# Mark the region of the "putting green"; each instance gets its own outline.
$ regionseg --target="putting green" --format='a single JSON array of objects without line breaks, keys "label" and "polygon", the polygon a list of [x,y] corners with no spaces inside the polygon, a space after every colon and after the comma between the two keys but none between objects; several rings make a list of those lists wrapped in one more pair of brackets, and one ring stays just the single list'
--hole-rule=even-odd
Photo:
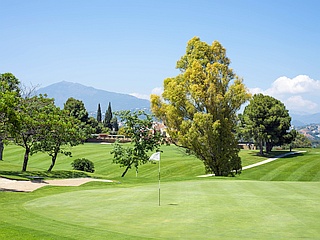
[{"label": "putting green", "polygon": [[[35,217],[42,220],[46,231],[56,235],[55,230],[45,227],[46,220],[64,226],[64,230],[70,227],[70,237],[82,239],[105,239],[113,233],[113,239],[131,238],[144,239],[152,238],[159,239],[287,239],[303,238],[320,239],[319,223],[320,215],[320,182],[275,182],[216,180],[206,179],[192,181],[161,183],[161,207],[158,206],[158,185],[154,184],[132,187],[124,187],[120,185],[116,187],[75,191],[52,195],[35,199],[25,203],[23,208]],[[71,231],[82,228],[82,236],[77,236]]]}]

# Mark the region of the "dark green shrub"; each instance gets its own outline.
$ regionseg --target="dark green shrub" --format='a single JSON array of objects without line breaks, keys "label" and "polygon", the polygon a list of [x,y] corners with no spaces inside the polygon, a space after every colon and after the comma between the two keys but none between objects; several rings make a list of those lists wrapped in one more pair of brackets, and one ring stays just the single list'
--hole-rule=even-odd
[{"label": "dark green shrub", "polygon": [[93,173],[94,171],[94,163],[91,161],[85,158],[80,158],[82,159],[77,159],[72,162],[71,165],[72,166],[74,170],[78,170],[82,171],[89,172]]}]

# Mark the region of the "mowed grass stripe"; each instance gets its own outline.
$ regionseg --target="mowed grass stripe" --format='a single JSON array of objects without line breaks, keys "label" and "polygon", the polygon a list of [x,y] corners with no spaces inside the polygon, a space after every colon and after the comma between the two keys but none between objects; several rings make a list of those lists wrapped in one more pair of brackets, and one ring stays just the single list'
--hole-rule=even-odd
[{"label": "mowed grass stripe", "polygon": [[244,170],[240,176],[237,176],[237,179],[248,179],[266,181],[320,181],[320,160],[319,155],[313,153],[313,151],[317,151],[312,149],[305,153],[298,154],[278,159],[275,161],[250,169]]},{"label": "mowed grass stripe", "polygon": [[273,165],[275,167],[270,171],[267,174],[261,178],[261,180],[268,181],[280,181],[285,179],[286,180],[291,173],[301,166],[301,164],[293,159],[288,160],[287,158],[283,158],[276,160]]},{"label": "mowed grass stripe", "polygon": [[292,169],[292,171],[289,176],[288,175],[287,181],[304,181],[304,180],[308,181],[309,179],[312,181],[316,180],[318,172],[319,173],[320,172],[318,166],[320,162],[320,159],[315,158],[311,158],[310,160],[310,156],[304,160],[303,165],[298,159],[297,162],[299,162],[299,167],[294,169]]},{"label": "mowed grass stripe", "polygon": [[[129,170],[124,179],[120,177],[124,169],[118,165],[113,163],[113,157],[111,153],[112,148],[112,144],[97,144],[87,143],[71,148],[73,158],[59,154],[53,171],[64,170],[72,170],[71,162],[77,158],[87,158],[95,163],[95,173],[90,175],[94,176],[121,181],[133,181],[136,183],[141,180],[151,182],[157,181],[158,175],[158,163],[154,164],[149,163],[139,166],[138,178],[136,178],[136,173],[134,168]],[[284,181],[320,181],[320,161],[316,161],[320,156],[317,149],[311,149],[306,153],[286,158],[280,159],[270,163],[250,169],[244,170],[241,175],[234,179],[241,179]],[[161,181],[171,181],[192,179],[205,173],[203,162],[193,156],[187,155],[184,150],[174,146],[162,146],[163,153],[161,153]],[[0,162],[0,171],[20,171],[22,166],[24,149],[13,145],[8,145],[5,149],[5,160]],[[51,163],[50,157],[44,153],[37,153],[29,157],[28,171],[46,171]],[[256,155],[258,151],[249,151],[243,150],[239,152],[242,157],[244,167],[249,162],[258,162],[258,160],[265,159]]]}]

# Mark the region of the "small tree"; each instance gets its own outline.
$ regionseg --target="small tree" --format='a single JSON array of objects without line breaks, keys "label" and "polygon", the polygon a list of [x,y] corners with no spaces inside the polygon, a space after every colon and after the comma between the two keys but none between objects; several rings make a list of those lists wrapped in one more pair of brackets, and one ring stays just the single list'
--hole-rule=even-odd
[{"label": "small tree", "polygon": [[117,117],[115,117],[117,116],[113,117],[111,121],[112,131],[117,132],[118,132],[119,128]]},{"label": "small tree", "polygon": [[156,131],[152,128],[152,116],[147,114],[143,111],[137,111],[132,113],[129,111],[122,111],[118,114],[121,120],[125,125],[123,128],[126,136],[131,137],[131,145],[123,145],[118,142],[114,143],[112,153],[114,158],[113,162],[120,165],[120,167],[125,167],[125,171],[123,172],[122,177],[124,177],[128,170],[135,166],[137,171],[139,165],[147,163],[149,159],[148,152],[158,150],[162,142],[162,137],[160,132]]},{"label": "small tree", "polygon": [[94,163],[91,161],[85,158],[80,158],[82,159],[77,159],[72,162],[71,164],[74,170],[85,171],[85,172],[89,172],[93,173],[95,171],[94,168]]},{"label": "small tree", "polygon": [[310,148],[312,146],[312,142],[304,135],[298,132],[297,132],[296,136],[293,142],[291,143],[293,148]]}]

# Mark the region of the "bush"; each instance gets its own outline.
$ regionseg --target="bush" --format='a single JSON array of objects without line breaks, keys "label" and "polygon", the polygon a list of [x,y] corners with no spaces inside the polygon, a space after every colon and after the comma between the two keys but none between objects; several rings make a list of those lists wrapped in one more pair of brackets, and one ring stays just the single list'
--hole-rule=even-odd
[{"label": "bush", "polygon": [[72,166],[74,170],[78,170],[82,171],[89,172],[93,173],[94,171],[94,163],[91,161],[85,158],[80,158],[82,159],[77,159],[72,162],[71,165]]}]

